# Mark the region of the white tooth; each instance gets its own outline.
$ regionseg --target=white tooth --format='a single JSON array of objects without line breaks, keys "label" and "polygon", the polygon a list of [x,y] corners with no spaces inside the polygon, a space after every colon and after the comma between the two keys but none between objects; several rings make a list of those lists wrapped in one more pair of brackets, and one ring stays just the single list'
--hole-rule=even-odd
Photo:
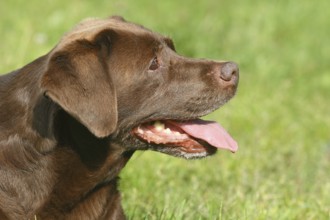
[{"label": "white tooth", "polygon": [[171,134],[173,132],[168,128],[167,128],[163,131],[167,134]]},{"label": "white tooth", "polygon": [[179,132],[174,132],[174,135],[179,136],[182,134]]},{"label": "white tooth", "polygon": [[165,126],[164,124],[159,121],[155,121],[154,126],[157,131],[160,131],[164,130]]},{"label": "white tooth", "polygon": [[139,132],[137,133],[144,134],[144,132],[139,126],[137,131]]}]

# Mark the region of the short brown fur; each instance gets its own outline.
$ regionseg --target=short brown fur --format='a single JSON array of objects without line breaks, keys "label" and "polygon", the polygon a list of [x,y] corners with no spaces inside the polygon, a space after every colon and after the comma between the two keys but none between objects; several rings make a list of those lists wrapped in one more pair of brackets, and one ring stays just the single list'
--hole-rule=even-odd
[{"label": "short brown fur", "polygon": [[[120,194],[117,188],[119,173],[136,150],[145,150],[150,149],[167,153],[178,157],[186,154],[172,147],[149,144],[135,138],[130,131],[141,123],[159,119],[171,119],[182,120],[199,117],[211,112],[229,100],[235,93],[238,80],[238,71],[230,81],[221,80],[219,76],[221,68],[226,62],[219,62],[186,58],[176,54],[172,41],[139,25],[130,23],[119,17],[106,19],[93,19],[85,20],[65,35],[52,51],[22,68],[0,77],[0,219],[80,219],[126,219],[120,203]],[[150,62],[156,56],[161,64],[157,70],[149,70]],[[207,154],[215,153],[207,150]]]}]

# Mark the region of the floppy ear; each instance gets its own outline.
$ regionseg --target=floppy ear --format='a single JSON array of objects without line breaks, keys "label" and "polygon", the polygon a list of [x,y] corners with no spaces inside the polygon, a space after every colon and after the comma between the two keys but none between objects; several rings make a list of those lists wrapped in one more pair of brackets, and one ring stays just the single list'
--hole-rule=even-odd
[{"label": "floppy ear", "polygon": [[104,137],[110,135],[115,129],[117,125],[117,106],[116,93],[106,61],[109,58],[103,57],[109,55],[110,37],[104,37],[106,33],[102,33],[101,37],[96,38],[94,42],[83,40],[78,40],[54,52],[49,59],[48,68],[44,74],[41,81],[41,86],[45,94],[86,127],[97,137]]}]

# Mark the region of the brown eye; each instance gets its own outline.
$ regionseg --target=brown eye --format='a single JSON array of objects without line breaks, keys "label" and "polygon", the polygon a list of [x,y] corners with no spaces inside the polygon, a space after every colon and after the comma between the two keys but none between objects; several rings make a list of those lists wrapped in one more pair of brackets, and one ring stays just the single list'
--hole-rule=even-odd
[{"label": "brown eye", "polygon": [[153,71],[158,69],[159,67],[159,63],[157,57],[154,57],[152,61],[151,62],[150,67],[149,65],[149,70],[153,70]]}]

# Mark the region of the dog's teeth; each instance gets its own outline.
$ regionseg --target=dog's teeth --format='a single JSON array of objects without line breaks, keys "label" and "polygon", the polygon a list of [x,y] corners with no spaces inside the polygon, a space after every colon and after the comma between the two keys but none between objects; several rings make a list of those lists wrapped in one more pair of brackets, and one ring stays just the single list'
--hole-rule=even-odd
[{"label": "dog's teeth", "polygon": [[165,125],[159,121],[155,121],[154,126],[157,131],[161,131],[165,129]]},{"label": "dog's teeth", "polygon": [[179,132],[174,132],[174,135],[179,136],[182,134]]},{"label": "dog's teeth", "polygon": [[144,132],[139,126],[137,131],[139,132],[137,133],[144,134]]},{"label": "dog's teeth", "polygon": [[173,132],[168,128],[167,128],[163,131],[167,134],[171,134]]}]

